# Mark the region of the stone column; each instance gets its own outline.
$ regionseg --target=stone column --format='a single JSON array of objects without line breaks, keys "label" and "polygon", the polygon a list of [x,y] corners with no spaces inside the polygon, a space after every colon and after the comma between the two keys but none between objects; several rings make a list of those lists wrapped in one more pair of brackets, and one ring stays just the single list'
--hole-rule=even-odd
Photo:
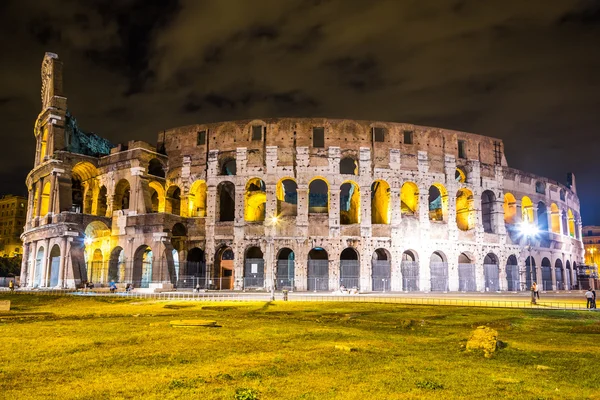
[{"label": "stone column", "polygon": [[48,271],[50,266],[49,260],[50,256],[50,251],[49,246],[50,240],[49,238],[44,240],[44,256],[42,260],[42,275],[40,285],[40,287],[47,287],[49,282],[49,275]]},{"label": "stone column", "polygon": [[555,263],[551,265],[551,274],[552,286],[552,290],[555,291],[557,290],[556,271],[556,265]]},{"label": "stone column", "polygon": [[30,271],[30,267],[29,263],[31,243],[24,243],[23,249],[23,253],[21,267],[20,281],[20,285],[24,287],[27,286],[27,281]]},{"label": "stone column", "polygon": [[334,291],[339,289],[340,283],[340,259],[329,259],[329,291]]},{"label": "stone column", "polygon": [[448,259],[448,281],[449,291],[459,291],[459,285],[458,262],[458,254],[454,252],[447,255]]},{"label": "stone column", "polygon": [[401,202],[400,198],[401,192],[401,188],[397,187],[390,187],[391,203],[391,210],[392,208],[391,217],[391,225],[392,229],[397,228],[400,226],[402,218],[401,213]]},{"label": "stone column", "polygon": [[503,264],[500,260],[498,260],[499,264],[499,290],[502,291],[507,291],[508,287],[507,283],[506,264],[506,260]]},{"label": "stone column", "polygon": [[372,219],[371,210],[371,185],[365,185],[360,187],[361,203],[361,216],[360,229],[362,237],[371,237],[372,235],[371,229],[372,225],[371,223]]},{"label": "stone column", "polygon": [[61,241],[60,250],[60,255],[61,255],[59,263],[58,281],[57,288],[64,288],[64,281],[65,263],[67,256],[67,237],[62,237]]},{"label": "stone column", "polygon": [[297,229],[297,233],[299,236],[308,237],[308,185],[304,184],[298,184],[297,189],[297,215],[296,219]]},{"label": "stone column", "polygon": [[333,188],[330,187],[329,190],[330,195],[329,202],[329,222],[330,236],[334,237],[338,237],[340,234],[340,192],[341,192],[339,187]]},{"label": "stone column", "polygon": [[274,242],[272,237],[266,239],[266,247],[264,255],[264,264],[265,288],[270,289],[275,282],[276,276],[276,270],[275,272],[276,264],[274,261],[275,256],[274,251]]}]

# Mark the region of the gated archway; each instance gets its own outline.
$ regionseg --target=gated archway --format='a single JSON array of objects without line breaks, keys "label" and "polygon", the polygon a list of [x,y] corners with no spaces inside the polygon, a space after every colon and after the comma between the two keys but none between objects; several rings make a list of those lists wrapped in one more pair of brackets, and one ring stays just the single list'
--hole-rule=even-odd
[{"label": "gated archway", "polygon": [[152,273],[153,253],[150,247],[146,245],[142,245],[135,251],[133,270],[133,279],[132,279],[134,287],[141,288],[148,288],[149,284],[152,280]]},{"label": "gated archway", "polygon": [[525,275],[526,273],[525,280],[525,290],[530,290],[531,286],[532,286],[532,282],[537,282],[537,275],[535,259],[531,257],[527,257],[526,262]]},{"label": "gated archway", "polygon": [[308,254],[307,289],[310,291],[325,291],[329,290],[329,268],[328,253],[323,249],[318,247],[312,249]]},{"label": "gated archway", "polygon": [[484,267],[485,289],[486,292],[495,292],[500,290],[499,281],[499,264],[498,259],[494,253],[488,253],[485,257],[483,267]]},{"label": "gated archway", "polygon": [[402,255],[401,265],[402,281],[402,290],[410,292],[411,291],[419,291],[419,266],[417,258],[417,253],[412,250],[406,250]]},{"label": "gated archway", "polygon": [[552,269],[550,260],[548,258],[544,257],[542,260],[541,264],[542,282],[541,281],[543,290],[552,290]]},{"label": "gated archway", "polygon": [[276,284],[276,289],[294,289],[295,265],[295,254],[291,249],[287,248],[281,248],[277,256]]},{"label": "gated archway", "polygon": [[508,259],[506,264],[506,268],[507,290],[510,291],[520,291],[520,279],[518,269],[518,261],[515,255],[511,255]]},{"label": "gated archway", "polygon": [[476,268],[475,261],[473,257],[467,253],[460,253],[458,260],[459,284],[459,291],[476,291],[476,276],[475,272]]},{"label": "gated archway", "polygon": [[259,247],[250,247],[246,252],[244,266],[244,288],[264,288],[264,262],[263,253]]},{"label": "gated archway", "polygon": [[556,290],[564,290],[565,287],[563,279],[563,265],[561,260],[559,259],[558,258],[555,262],[555,270],[556,286]]},{"label": "gated archway", "polygon": [[38,288],[41,284],[42,275],[42,271],[44,263],[43,261],[44,259],[44,247],[40,246],[38,249],[35,262],[35,270],[33,286]]},{"label": "gated archway", "polygon": [[209,277],[206,270],[206,261],[205,263],[206,256],[204,251],[201,248],[195,247],[188,251],[184,269],[180,267],[183,272],[179,277],[177,287],[184,287],[195,288],[199,285],[201,289],[210,289]]},{"label": "gated archway", "polygon": [[59,275],[60,255],[61,257],[59,246],[55,244],[52,248],[50,254],[50,271],[49,282],[48,287],[55,287],[58,285]]},{"label": "gated archway", "polygon": [[374,251],[372,259],[372,291],[384,291],[382,292],[390,291],[391,285],[391,257],[389,252],[382,248],[380,248]]},{"label": "gated archway", "polygon": [[440,251],[435,251],[430,258],[430,283],[431,291],[439,291],[444,292],[448,291],[448,266],[447,259],[444,253]]},{"label": "gated archway", "polygon": [[109,266],[108,275],[109,281],[120,282],[124,281],[125,269],[125,252],[119,245],[112,250],[109,261]]},{"label": "gated archway", "polygon": [[343,286],[346,288],[360,288],[360,266],[358,252],[353,248],[350,247],[343,250],[340,255],[340,287]]}]

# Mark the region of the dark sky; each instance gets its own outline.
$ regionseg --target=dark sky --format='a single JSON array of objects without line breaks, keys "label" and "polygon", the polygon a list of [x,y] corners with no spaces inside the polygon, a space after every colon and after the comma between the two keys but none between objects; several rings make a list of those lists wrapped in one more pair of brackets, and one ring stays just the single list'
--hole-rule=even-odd
[{"label": "dark sky", "polygon": [[0,193],[25,193],[24,180],[33,163],[34,148],[33,125],[40,108],[40,65],[45,51],[57,52],[64,63],[64,78],[69,107],[83,129],[95,132],[116,143],[138,138],[154,143],[160,130],[195,123],[248,118],[291,116],[322,116],[404,122],[462,130],[504,139],[508,165],[566,183],[566,172],[575,172],[584,223],[600,225],[599,188],[600,156],[600,1],[540,0],[461,0],[411,1],[291,0],[183,0],[179,2],[132,0],[114,2],[100,0],[78,1],[0,1],[0,36],[3,45],[0,60],[0,116],[1,120]]}]

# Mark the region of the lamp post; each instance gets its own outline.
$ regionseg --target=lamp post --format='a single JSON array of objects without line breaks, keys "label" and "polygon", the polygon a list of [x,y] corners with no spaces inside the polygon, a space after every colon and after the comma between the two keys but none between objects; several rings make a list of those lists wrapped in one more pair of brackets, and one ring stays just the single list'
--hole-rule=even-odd
[{"label": "lamp post", "polygon": [[[531,284],[533,285],[534,281],[533,280],[533,261],[531,247],[532,249],[531,239],[536,237],[538,233],[538,229],[534,224],[527,222],[520,224],[519,230],[521,234],[527,238],[527,248],[529,256],[530,272],[529,270]],[[531,303],[536,305],[535,291],[530,288],[531,292]]]}]

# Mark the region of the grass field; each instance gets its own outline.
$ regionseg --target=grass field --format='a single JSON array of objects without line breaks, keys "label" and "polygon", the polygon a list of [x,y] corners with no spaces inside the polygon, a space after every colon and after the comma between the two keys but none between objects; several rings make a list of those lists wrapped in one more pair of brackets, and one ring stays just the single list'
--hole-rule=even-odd
[{"label": "grass field", "polygon": [[[0,398],[15,399],[55,398],[67,399],[164,398],[237,399],[305,399],[402,399],[417,398],[440,399],[466,398],[573,399],[600,399],[600,313],[588,312],[417,306],[364,303],[317,303],[277,302],[229,303],[144,301],[115,298],[83,298],[66,296],[2,295],[0,300],[11,299],[12,311],[0,313]],[[506,346],[490,359],[463,349],[471,332],[480,324],[495,328]],[[218,327],[175,328],[169,322],[177,319],[203,319],[217,321]]]}]

